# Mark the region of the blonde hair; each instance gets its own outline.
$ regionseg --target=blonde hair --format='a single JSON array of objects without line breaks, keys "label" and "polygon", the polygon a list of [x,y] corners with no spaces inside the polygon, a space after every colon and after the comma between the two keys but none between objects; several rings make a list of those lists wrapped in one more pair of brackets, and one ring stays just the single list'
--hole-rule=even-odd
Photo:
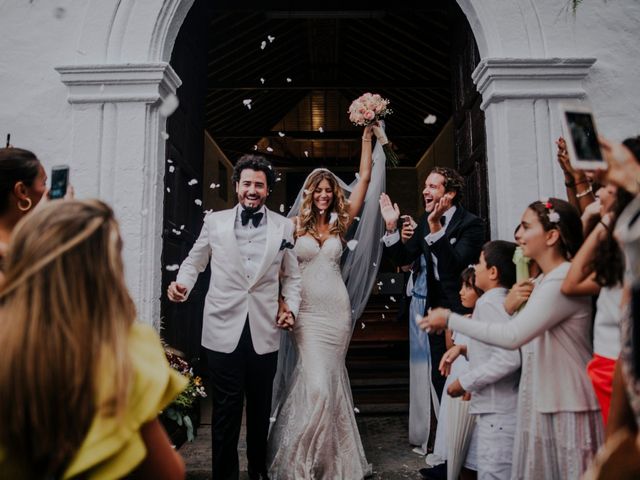
[{"label": "blonde hair", "polygon": [[335,213],[337,216],[336,220],[330,224],[329,234],[338,236],[342,238],[346,232],[349,224],[348,201],[334,174],[325,169],[318,169],[310,174],[305,183],[302,201],[299,214],[296,235],[298,237],[310,234],[317,238],[319,235],[317,229],[317,223],[319,212],[313,201],[313,194],[320,183],[324,180],[328,181],[332,190],[333,195],[332,202],[328,209],[328,214]]},{"label": "blonde hair", "polygon": [[[8,457],[27,468],[32,476],[60,476],[84,439],[95,414],[119,415],[125,407],[130,385],[130,360],[127,350],[128,335],[136,314],[134,304],[125,285],[121,255],[122,243],[112,209],[98,200],[86,201],[54,201],[24,218],[15,228],[6,259],[4,284],[0,285],[0,428],[0,445],[9,453]],[[111,382],[109,398],[97,405],[97,386],[101,380]],[[101,361],[105,362],[110,378],[98,378]]]}]

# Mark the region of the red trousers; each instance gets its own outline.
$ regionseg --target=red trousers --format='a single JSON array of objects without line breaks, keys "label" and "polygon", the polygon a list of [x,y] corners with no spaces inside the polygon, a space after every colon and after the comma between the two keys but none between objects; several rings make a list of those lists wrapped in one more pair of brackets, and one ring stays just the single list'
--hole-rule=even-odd
[{"label": "red trousers", "polygon": [[616,361],[616,359],[611,359],[594,354],[592,359],[587,365],[587,372],[592,382],[598,400],[600,404],[605,427],[607,423],[609,411],[612,392],[612,384]]}]

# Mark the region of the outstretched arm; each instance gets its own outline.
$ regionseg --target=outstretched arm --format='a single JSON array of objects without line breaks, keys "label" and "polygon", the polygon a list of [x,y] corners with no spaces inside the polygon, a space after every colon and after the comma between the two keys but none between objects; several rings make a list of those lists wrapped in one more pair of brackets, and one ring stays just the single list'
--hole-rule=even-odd
[{"label": "outstretched arm", "polygon": [[211,254],[211,247],[209,241],[209,235],[206,217],[200,233],[188,256],[181,265],[175,282],[171,284],[168,292],[169,298],[173,301],[183,301],[187,299],[190,292],[195,284],[199,274],[205,269],[209,261]]},{"label": "outstretched arm", "polygon": [[372,163],[372,138],[373,124],[366,126],[363,132],[360,164],[358,173],[359,179],[349,199],[349,225],[359,213],[363,205],[367,190],[371,179]]},{"label": "outstretched arm", "polygon": [[591,264],[597,253],[598,247],[607,235],[607,228],[603,222],[608,222],[610,217],[606,216],[603,220],[596,225],[578,251],[573,261],[566,277],[562,285],[562,292],[566,295],[597,295],[600,291],[600,285],[595,282],[593,271]]}]

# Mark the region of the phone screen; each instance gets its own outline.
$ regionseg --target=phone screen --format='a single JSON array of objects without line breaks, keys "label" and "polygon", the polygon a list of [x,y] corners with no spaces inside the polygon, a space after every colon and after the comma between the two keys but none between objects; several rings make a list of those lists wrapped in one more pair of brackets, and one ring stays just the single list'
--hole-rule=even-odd
[{"label": "phone screen", "polygon": [[49,195],[50,199],[59,199],[64,197],[66,193],[67,189],[69,172],[69,167],[55,167],[52,169],[51,180],[51,187]]},{"label": "phone screen", "polygon": [[576,155],[579,160],[589,160],[604,161],[599,145],[594,123],[591,113],[565,111],[567,123],[570,131],[570,136]]}]

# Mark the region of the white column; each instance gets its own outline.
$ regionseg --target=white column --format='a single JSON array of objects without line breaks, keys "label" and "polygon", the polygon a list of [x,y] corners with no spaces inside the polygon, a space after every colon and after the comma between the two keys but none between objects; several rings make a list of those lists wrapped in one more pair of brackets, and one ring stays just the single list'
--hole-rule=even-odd
[{"label": "white column", "polygon": [[68,100],[72,107],[72,154],[69,162],[72,170],[71,179],[78,184],[77,197],[97,197],[108,203],[114,208],[124,242],[124,259],[127,283],[138,308],[139,320],[159,326],[160,305],[157,299],[160,294],[163,209],[163,188],[165,141],[161,134],[165,127],[165,119],[159,115],[160,100],[175,92],[181,82],[169,64],[161,63],[62,66],[56,68],[68,90]]},{"label": "white column", "polygon": [[526,206],[534,200],[550,196],[566,198],[563,175],[556,162],[554,140],[562,134],[557,106],[560,101],[586,98],[583,82],[595,60],[590,58],[536,59],[484,58],[471,76],[483,98],[481,108],[485,111],[487,140],[488,174],[490,201],[491,233],[494,239],[512,239],[514,230]]}]

